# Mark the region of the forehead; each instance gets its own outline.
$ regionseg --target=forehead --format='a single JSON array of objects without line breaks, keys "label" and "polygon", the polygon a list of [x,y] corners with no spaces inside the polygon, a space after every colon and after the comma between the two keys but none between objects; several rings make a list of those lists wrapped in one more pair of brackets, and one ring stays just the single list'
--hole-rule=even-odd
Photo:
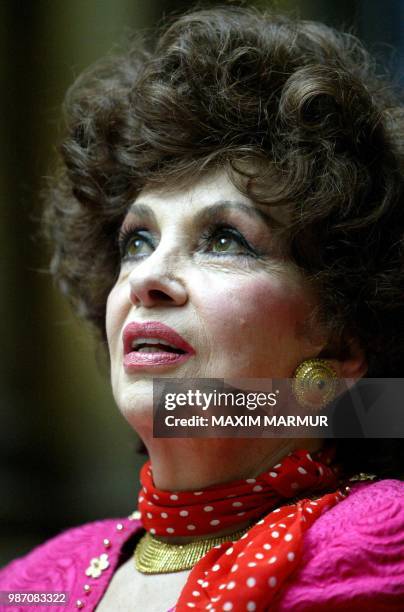
[{"label": "forehead", "polygon": [[194,179],[176,185],[170,182],[162,186],[151,185],[144,188],[127,210],[128,215],[134,214],[140,217],[145,221],[161,219],[165,217],[174,221],[186,216],[190,220],[196,215],[201,222],[209,221],[209,216],[222,216],[229,214],[242,214],[260,219],[273,230],[279,230],[284,231],[290,224],[290,210],[283,206],[271,206],[268,202],[260,203],[255,201],[246,194],[247,177],[238,174],[234,182],[226,169],[214,169]]},{"label": "forehead", "polygon": [[230,179],[226,171],[222,170],[212,172],[177,188],[171,184],[168,188],[151,186],[145,188],[141,191],[136,199],[132,208],[135,212],[136,205],[145,204],[156,210],[172,212],[181,208],[185,211],[192,212],[219,201],[240,202],[253,208],[254,204],[249,198],[238,190]]}]

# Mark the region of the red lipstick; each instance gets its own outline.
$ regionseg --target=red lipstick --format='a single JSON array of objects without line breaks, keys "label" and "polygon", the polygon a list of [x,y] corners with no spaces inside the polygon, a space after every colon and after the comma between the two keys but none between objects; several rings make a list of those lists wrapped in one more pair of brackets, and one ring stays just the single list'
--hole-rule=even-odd
[{"label": "red lipstick", "polygon": [[165,366],[176,366],[184,362],[195,354],[195,350],[175,331],[162,323],[155,321],[150,321],[146,322],[131,322],[123,329],[123,354],[124,352],[123,364],[125,369],[128,373],[138,371],[144,369]]}]

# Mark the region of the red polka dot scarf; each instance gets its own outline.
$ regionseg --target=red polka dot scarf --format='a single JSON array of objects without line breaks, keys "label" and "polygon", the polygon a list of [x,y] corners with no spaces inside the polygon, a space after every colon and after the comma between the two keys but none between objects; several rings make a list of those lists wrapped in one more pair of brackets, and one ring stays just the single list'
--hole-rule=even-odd
[{"label": "red polka dot scarf", "polygon": [[201,491],[169,492],[156,489],[153,484],[150,463],[146,463],[141,470],[141,482],[143,486],[139,496],[139,507],[145,529],[155,535],[203,535],[215,533],[249,520],[258,522],[237,542],[227,542],[213,548],[194,566],[175,608],[176,612],[180,612],[194,608],[200,610],[253,610],[262,611],[266,610],[281,586],[298,565],[301,554],[303,534],[322,513],[345,497],[339,491],[321,496],[314,501],[305,498],[293,504],[290,500],[296,496],[303,497],[306,491],[311,497],[318,492],[337,488],[337,480],[334,470],[329,466],[331,453],[321,452],[312,457],[307,451],[297,450],[286,457],[269,471],[257,477],[209,487]]}]

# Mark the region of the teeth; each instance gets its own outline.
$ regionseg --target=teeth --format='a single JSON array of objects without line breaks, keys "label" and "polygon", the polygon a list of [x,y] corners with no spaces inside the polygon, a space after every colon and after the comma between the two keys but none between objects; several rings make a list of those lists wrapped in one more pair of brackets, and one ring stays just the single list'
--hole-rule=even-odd
[{"label": "teeth", "polygon": [[[137,346],[141,344],[155,345],[159,344],[161,345],[165,345],[171,348],[176,349],[176,347],[163,340],[159,339],[149,338],[138,338],[133,341],[132,340],[131,348],[137,349],[136,348]],[[147,349],[144,349],[145,352],[152,352]]]}]

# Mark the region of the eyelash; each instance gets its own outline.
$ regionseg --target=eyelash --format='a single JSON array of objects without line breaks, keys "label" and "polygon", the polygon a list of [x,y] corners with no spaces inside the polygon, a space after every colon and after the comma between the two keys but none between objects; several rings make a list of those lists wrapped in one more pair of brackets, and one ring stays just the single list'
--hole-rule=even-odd
[{"label": "eyelash", "polygon": [[[126,259],[129,257],[125,253],[127,249],[130,239],[134,237],[135,234],[140,234],[140,232],[144,232],[148,231],[147,228],[137,226],[133,225],[134,226],[122,227],[119,233],[117,243],[119,249],[121,261]],[[151,246],[152,246],[151,242],[144,236],[140,235],[143,240]]]},{"label": "eyelash", "polygon": [[[209,255],[215,257],[232,257],[259,258],[260,255],[236,229],[229,225],[221,223],[209,225],[204,231],[201,236],[202,246],[207,247],[214,238],[220,234],[226,234],[238,243],[242,247],[246,249],[246,253],[238,254],[222,252],[208,252]],[[153,248],[153,244],[147,237],[142,235],[141,232],[149,232],[147,228],[134,225],[132,226],[124,227],[120,230],[117,242],[120,254],[121,260],[124,261],[131,258],[126,252],[129,242],[136,234],[146,243]]]}]

